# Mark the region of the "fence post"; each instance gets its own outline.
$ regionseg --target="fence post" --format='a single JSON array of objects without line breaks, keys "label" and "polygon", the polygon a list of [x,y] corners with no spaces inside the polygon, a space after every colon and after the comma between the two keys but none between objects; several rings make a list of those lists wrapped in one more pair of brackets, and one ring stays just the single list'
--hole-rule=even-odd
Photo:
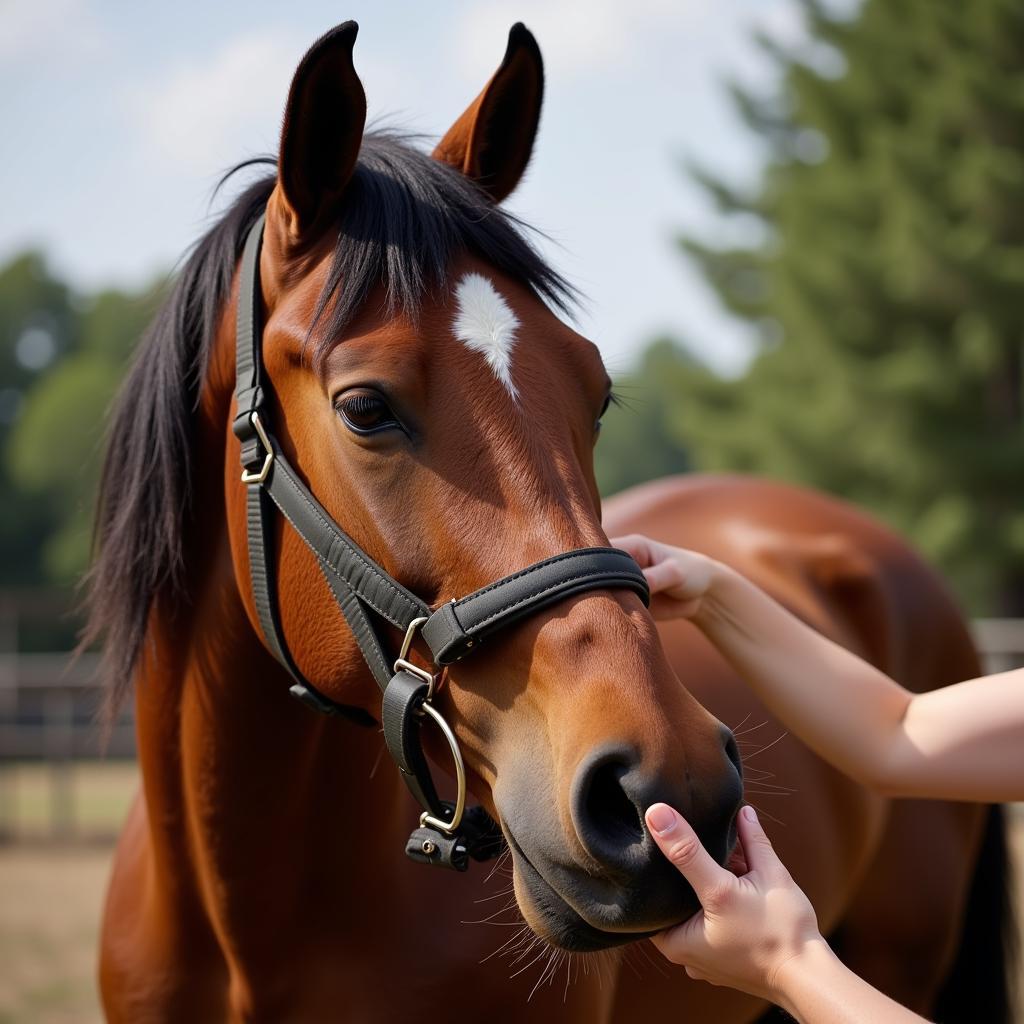
[{"label": "fence post", "polygon": [[[18,602],[8,594],[0,592],[0,723],[15,722],[18,703],[18,657],[20,620]],[[16,781],[14,770],[16,751],[0,748],[0,842],[12,840],[16,832]]]},{"label": "fence post", "polygon": [[48,694],[44,703],[47,758],[50,764],[51,832],[55,837],[65,840],[71,838],[75,830],[75,817],[72,762],[74,734],[74,706],[72,693],[65,686]]}]

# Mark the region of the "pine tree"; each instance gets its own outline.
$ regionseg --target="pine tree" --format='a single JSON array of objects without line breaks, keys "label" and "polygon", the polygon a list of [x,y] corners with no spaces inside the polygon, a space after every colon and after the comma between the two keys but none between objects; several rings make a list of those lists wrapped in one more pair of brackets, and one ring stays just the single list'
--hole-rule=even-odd
[{"label": "pine tree", "polygon": [[767,144],[769,156],[756,188],[749,194],[706,173],[698,175],[725,215],[755,215],[764,223],[764,236],[745,248],[718,248],[690,238],[681,240],[729,310],[759,327],[762,342],[748,372],[738,381],[691,380],[682,408],[681,432],[699,469],[741,469],[811,484],[856,501],[904,532],[951,580],[974,613],[1024,614],[1024,64],[1024,5],[1018,0],[866,0],[851,19],[838,18],[814,0],[804,0],[808,28],[834,59],[812,62],[773,49],[783,71],[780,94],[766,101],[734,88],[740,114]]},{"label": "pine tree", "polygon": [[5,499],[0,505],[0,585],[71,584],[88,563],[94,493],[99,471],[104,419],[136,340],[154,311],[160,295],[159,285],[134,295],[111,290],[92,295],[77,295],[51,273],[40,253],[25,253],[0,268],[0,485]]},{"label": "pine tree", "polygon": [[687,472],[691,467],[686,450],[679,442],[679,413],[677,396],[687,392],[691,373],[700,373],[700,367],[686,352],[667,339],[660,339],[649,346],[635,372],[616,380],[614,399],[603,416],[600,437],[595,450],[595,474],[601,493],[607,496],[631,486],[657,478]]}]

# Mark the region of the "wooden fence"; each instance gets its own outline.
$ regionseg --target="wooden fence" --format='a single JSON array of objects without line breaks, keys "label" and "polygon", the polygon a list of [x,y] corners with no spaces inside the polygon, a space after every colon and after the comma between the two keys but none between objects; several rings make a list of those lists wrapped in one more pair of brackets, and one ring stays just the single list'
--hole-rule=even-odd
[{"label": "wooden fence", "polygon": [[[34,764],[46,775],[47,833],[52,839],[76,838],[77,804],[81,789],[75,785],[76,767],[102,759],[127,762],[134,758],[134,725],[129,707],[105,739],[94,717],[100,696],[97,656],[86,654],[74,659],[66,653],[18,653],[16,647],[0,655],[0,841],[19,835],[12,818],[17,801],[12,793],[23,766]],[[988,672],[997,672],[1024,665],[1024,619],[984,619],[973,623],[974,636]],[[15,639],[8,627],[6,640]]]}]

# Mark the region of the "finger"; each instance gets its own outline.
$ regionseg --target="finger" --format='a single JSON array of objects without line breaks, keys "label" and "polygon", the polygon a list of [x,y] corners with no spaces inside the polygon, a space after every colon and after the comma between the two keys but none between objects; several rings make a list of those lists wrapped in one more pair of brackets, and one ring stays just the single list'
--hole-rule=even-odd
[{"label": "finger", "polygon": [[668,559],[644,568],[644,573],[652,594],[662,592],[682,585],[685,581],[685,573],[674,559]]},{"label": "finger", "polygon": [[646,820],[652,836],[664,855],[683,875],[693,888],[699,900],[703,903],[706,895],[719,892],[735,883],[735,876],[721,867],[706,851],[689,823],[672,808],[665,804],[659,803],[651,806],[646,813]]},{"label": "finger", "polygon": [[679,964],[684,964],[701,948],[700,931],[694,929],[691,923],[696,919],[692,917],[686,921],[678,925],[665,930],[651,937],[650,941],[661,954],[674,963]]},{"label": "finger", "polygon": [[651,563],[652,556],[647,538],[634,534],[611,539],[611,546],[626,550],[642,568]]},{"label": "finger", "polygon": [[777,874],[786,870],[775,852],[770,840],[761,826],[753,807],[746,805],[741,810],[737,819],[737,826],[744,857],[750,870],[766,875]]},{"label": "finger", "polygon": [[742,877],[750,873],[751,868],[747,861],[743,850],[742,843],[738,843],[735,852],[729,857],[726,868],[738,877]]}]

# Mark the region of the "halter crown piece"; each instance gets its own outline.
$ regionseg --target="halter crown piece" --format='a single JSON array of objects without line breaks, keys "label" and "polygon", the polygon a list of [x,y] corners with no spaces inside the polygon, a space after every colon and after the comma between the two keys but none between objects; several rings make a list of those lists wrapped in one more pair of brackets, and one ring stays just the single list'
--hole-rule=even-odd
[{"label": "halter crown piece", "polygon": [[[464,764],[456,737],[433,703],[436,675],[408,661],[409,648],[418,630],[438,669],[467,657],[493,634],[572,595],[595,589],[626,588],[649,603],[649,590],[641,569],[627,553],[613,548],[585,548],[566,552],[536,563],[435,610],[396,581],[338,526],[290,466],[268,425],[267,400],[269,385],[262,374],[259,263],[264,223],[262,214],[248,233],[241,264],[236,337],[236,416],[232,427],[241,444],[242,481],[247,487],[247,533],[252,591],[265,644],[294,679],[290,692],[316,711],[372,726],[376,721],[363,709],[339,704],[318,691],[299,671],[288,649],[279,620],[272,525],[276,507],[283,514],[312,552],[383,696],[381,720],[388,749],[411,793],[423,808],[418,827],[411,834],[405,852],[415,860],[465,871],[470,857],[482,861],[497,855],[501,845],[501,830],[481,807],[465,808],[466,784]],[[458,789],[455,803],[440,801],[421,744],[421,729],[429,719],[441,731],[452,753]],[[397,658],[389,658],[378,627],[386,622],[405,635]]]}]

